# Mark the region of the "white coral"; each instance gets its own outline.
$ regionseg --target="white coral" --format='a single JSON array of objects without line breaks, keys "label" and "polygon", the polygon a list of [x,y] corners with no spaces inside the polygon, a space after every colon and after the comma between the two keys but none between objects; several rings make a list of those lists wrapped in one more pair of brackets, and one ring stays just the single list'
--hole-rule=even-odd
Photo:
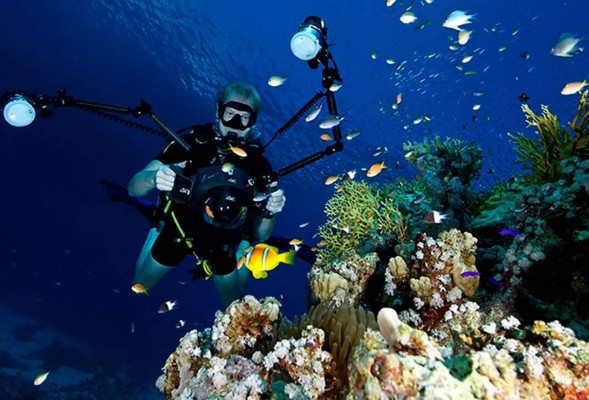
[{"label": "white coral", "polygon": [[439,293],[438,294],[437,292],[433,294],[429,302],[430,305],[434,308],[440,308],[444,306],[444,301]]},{"label": "white coral", "polygon": [[443,270],[445,268],[445,264],[442,262],[436,262],[435,264],[434,262],[433,269],[438,270]]},{"label": "white coral", "polygon": [[482,326],[483,333],[484,332],[488,334],[493,335],[497,332],[497,325],[493,322],[491,322],[487,324]]},{"label": "white coral", "polygon": [[510,330],[511,329],[516,328],[521,324],[519,320],[517,318],[513,316],[509,316],[508,318],[502,319],[500,323],[502,328],[506,330]]},{"label": "white coral", "polygon": [[462,292],[458,287],[454,287],[447,293],[446,298],[450,303],[455,303],[459,301],[462,297]]},{"label": "white coral", "polygon": [[542,378],[544,372],[543,359],[536,354],[538,354],[538,350],[531,346],[527,346],[523,351],[524,359],[524,368],[526,373],[532,377],[536,379]]},{"label": "white coral", "polygon": [[387,294],[392,297],[394,294],[396,289],[396,285],[394,282],[393,276],[390,270],[391,269],[386,269],[385,272],[385,282],[384,289]]},{"label": "white coral", "polygon": [[419,310],[425,305],[424,301],[420,298],[418,297],[414,297],[413,299],[414,305],[417,310]]}]

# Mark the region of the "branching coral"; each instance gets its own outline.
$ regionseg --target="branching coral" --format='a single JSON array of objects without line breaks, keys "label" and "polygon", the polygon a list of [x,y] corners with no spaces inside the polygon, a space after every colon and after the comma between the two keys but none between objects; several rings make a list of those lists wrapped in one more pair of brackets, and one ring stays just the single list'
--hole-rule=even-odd
[{"label": "branching coral", "polygon": [[564,127],[559,124],[557,116],[551,113],[546,105],[541,105],[542,115],[536,115],[527,104],[522,105],[522,109],[526,116],[527,127],[536,127],[539,138],[528,138],[523,134],[509,135],[514,141],[517,146],[515,150],[520,157],[518,161],[526,168],[532,171],[532,180],[538,183],[552,182],[559,179],[562,171],[560,165],[562,161],[573,156],[577,156],[583,159],[587,158],[586,152],[589,148],[589,110],[588,93],[586,90],[580,98],[576,115],[569,125],[573,136]]},{"label": "branching coral", "polygon": [[326,224],[320,227],[318,231],[327,243],[326,247],[337,255],[347,250],[356,249],[369,236],[370,232],[375,232],[377,228],[378,212],[378,199],[369,185],[363,182],[348,181],[338,187],[339,191],[327,202],[324,211],[328,218]]},{"label": "branching coral", "polygon": [[509,135],[514,141],[517,146],[515,150],[520,157],[518,160],[526,169],[530,169],[535,180],[539,182],[550,182],[556,180],[560,174],[560,160],[572,156],[573,146],[573,142],[566,129],[560,125],[556,116],[550,112],[547,106],[542,105],[542,115],[537,115],[531,110],[527,104],[523,104],[522,109],[526,115],[527,127],[536,126],[540,138],[529,138],[522,134],[514,135]]},{"label": "branching coral", "polygon": [[405,220],[393,198],[382,194],[373,186],[363,182],[348,181],[338,186],[338,192],[326,203],[325,210],[328,219],[325,225],[319,227],[319,234],[324,238],[326,245],[319,253],[319,258],[331,258],[349,250],[356,250],[362,253],[373,251],[381,243],[373,241],[381,234],[395,235],[402,241],[407,240],[407,228]]}]

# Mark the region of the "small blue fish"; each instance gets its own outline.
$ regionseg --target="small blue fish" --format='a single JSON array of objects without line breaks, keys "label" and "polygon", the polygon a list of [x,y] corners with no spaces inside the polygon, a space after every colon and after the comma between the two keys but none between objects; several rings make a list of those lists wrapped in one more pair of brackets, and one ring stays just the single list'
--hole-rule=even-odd
[{"label": "small blue fish", "polygon": [[480,276],[480,273],[477,271],[465,271],[460,274],[461,277],[476,277]]},{"label": "small blue fish", "polygon": [[502,236],[510,236],[514,237],[521,234],[521,232],[517,230],[508,228],[507,228],[500,230],[498,233]]}]

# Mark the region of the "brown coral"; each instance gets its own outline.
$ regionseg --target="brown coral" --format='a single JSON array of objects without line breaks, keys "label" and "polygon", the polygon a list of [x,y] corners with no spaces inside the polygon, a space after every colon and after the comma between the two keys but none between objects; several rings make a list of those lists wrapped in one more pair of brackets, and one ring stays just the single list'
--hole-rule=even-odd
[{"label": "brown coral", "polygon": [[267,336],[271,335],[274,322],[278,319],[280,311],[280,303],[275,299],[270,296],[259,301],[251,295],[247,295],[242,300],[233,302],[227,309],[225,314],[217,313],[212,335],[213,343],[214,347],[221,355],[238,354],[246,356],[251,355],[254,350],[254,346],[262,336]]}]

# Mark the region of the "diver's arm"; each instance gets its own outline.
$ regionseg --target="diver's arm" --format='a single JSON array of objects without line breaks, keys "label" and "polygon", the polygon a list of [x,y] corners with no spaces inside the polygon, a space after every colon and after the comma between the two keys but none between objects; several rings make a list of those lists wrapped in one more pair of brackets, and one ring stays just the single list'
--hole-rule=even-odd
[{"label": "diver's arm", "polygon": [[136,197],[141,197],[146,195],[152,190],[156,188],[155,177],[157,172],[164,164],[157,160],[153,160],[143,169],[133,176],[128,185],[128,189],[129,195]]},{"label": "diver's arm", "polygon": [[282,189],[278,189],[271,192],[269,195],[265,210],[269,216],[258,216],[254,222],[253,229],[253,234],[256,239],[261,242],[267,240],[270,236],[274,228],[274,220],[273,215],[281,212],[286,202],[286,198]]},{"label": "diver's arm", "polygon": [[255,239],[259,242],[263,242],[267,240],[270,236],[274,228],[274,218],[272,217],[268,218],[260,216],[255,218],[253,229],[253,235]]}]

